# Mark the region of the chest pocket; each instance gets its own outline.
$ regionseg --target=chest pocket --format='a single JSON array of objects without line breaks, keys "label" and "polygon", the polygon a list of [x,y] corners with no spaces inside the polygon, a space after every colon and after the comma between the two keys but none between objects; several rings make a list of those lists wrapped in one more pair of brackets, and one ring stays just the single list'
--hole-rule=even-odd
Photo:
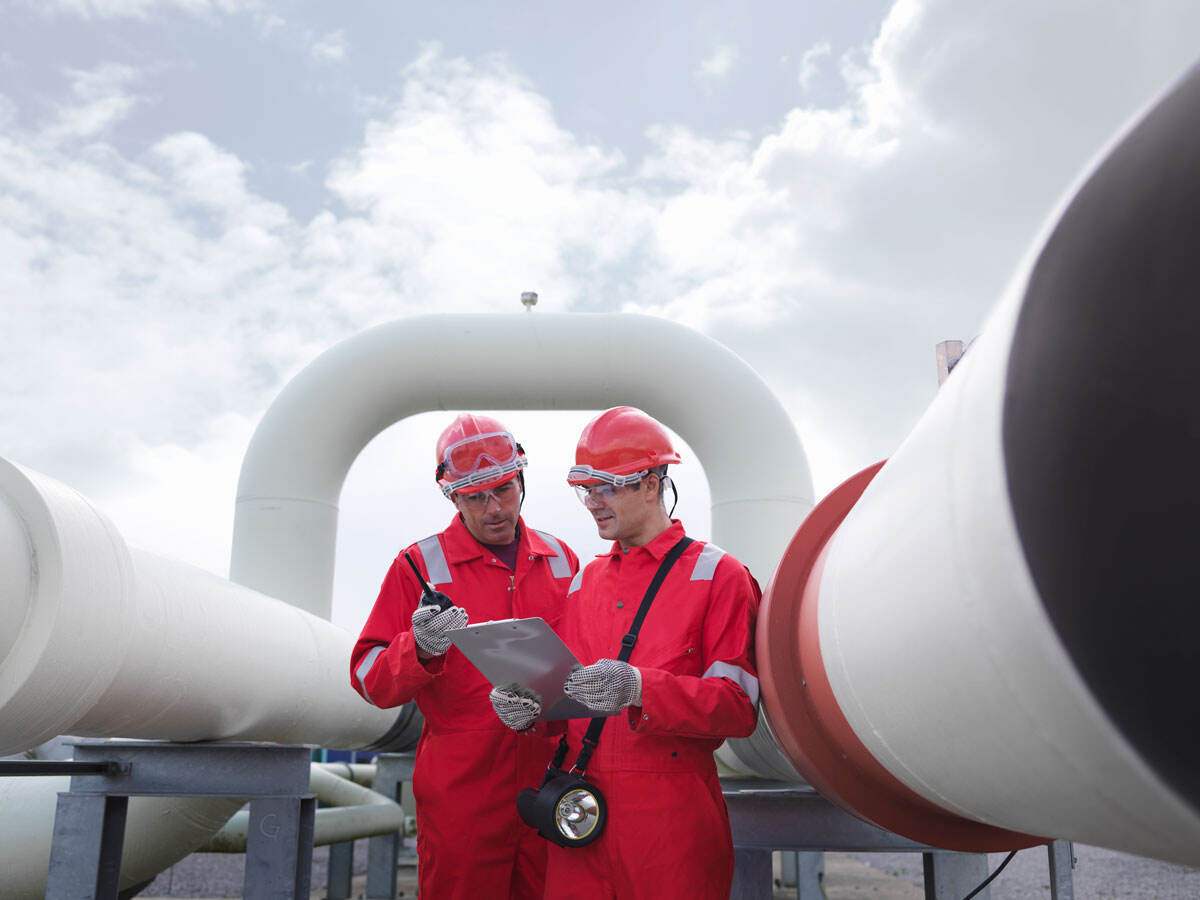
[{"label": "chest pocket", "polygon": [[562,617],[566,598],[568,579],[560,579],[551,577],[546,570],[544,560],[539,559],[534,562],[535,571],[529,573],[517,585],[518,594],[515,612],[520,617],[540,617],[553,627],[558,625]]},{"label": "chest pocket", "polygon": [[699,676],[702,672],[702,658],[699,629],[691,629],[673,634],[656,632],[647,633],[648,629],[643,629],[630,661],[633,665],[664,670],[674,674]]}]

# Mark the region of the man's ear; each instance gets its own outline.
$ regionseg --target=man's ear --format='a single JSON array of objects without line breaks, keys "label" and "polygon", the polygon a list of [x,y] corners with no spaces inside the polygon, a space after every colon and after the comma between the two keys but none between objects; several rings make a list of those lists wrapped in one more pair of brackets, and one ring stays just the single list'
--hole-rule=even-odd
[{"label": "man's ear", "polygon": [[[642,488],[645,493],[645,503],[657,505],[659,501],[658,496],[659,482],[658,477],[655,473],[651,473],[642,481]],[[653,485],[649,482],[651,478],[657,479]]]}]

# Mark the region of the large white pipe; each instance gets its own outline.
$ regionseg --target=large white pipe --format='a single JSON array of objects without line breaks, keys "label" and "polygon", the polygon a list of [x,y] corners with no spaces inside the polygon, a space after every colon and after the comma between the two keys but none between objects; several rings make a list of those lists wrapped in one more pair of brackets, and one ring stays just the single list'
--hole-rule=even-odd
[{"label": "large white pipe", "polygon": [[[641,407],[680,434],[697,454],[711,489],[712,540],[744,562],[764,585],[773,574],[788,538],[812,506],[812,484],[804,452],[789,416],[761,377],[727,348],[691,329],[663,319],[623,314],[441,315],[410,318],[382,325],[343,341],[317,358],[288,384],[264,415],[247,451],[239,480],[230,579],[328,618],[330,612],[339,496],[347,471],[363,447],[382,430],[405,417],[435,409],[599,409],[625,404]],[[718,757],[728,768],[786,778],[796,775],[779,753],[764,721],[752,738],[726,743]]]},{"label": "large white pipe", "polygon": [[358,748],[378,743],[397,723],[397,712],[376,709],[358,700],[347,683],[346,667],[354,637],[346,631],[297,608],[191,567],[128,548],[112,523],[81,495],[46,477],[0,459],[0,560],[5,564],[0,585],[0,622],[5,623],[0,645],[0,756],[21,751],[61,734],[176,740],[261,740]]},{"label": "large white pipe", "polygon": [[666,320],[632,314],[439,315],[409,318],[378,326],[337,344],[315,360],[287,385],[264,415],[247,451],[239,479],[230,578],[328,619],[331,605],[338,500],[346,472],[364,446],[385,428],[407,416],[438,409],[587,410],[627,404],[641,407],[684,437],[702,462],[712,495],[712,540],[740,559],[765,583],[773,572],[789,536],[812,507],[813,493],[806,457],[789,416],[761,377],[727,348],[689,328]]},{"label": "large white pipe", "polygon": [[[0,732],[0,756],[27,749],[61,734],[179,740],[243,739],[353,747],[381,744],[400,750],[415,741],[421,720],[409,709],[384,712],[361,702],[348,686],[345,673],[353,635],[303,611],[194,568],[128,548],[111,522],[81,495],[48,478],[0,459]],[[242,805],[240,800],[201,798],[135,798],[130,805],[122,861],[121,889],[145,882],[204,843]],[[35,898],[44,893],[57,792],[69,788],[65,778],[0,778],[0,861],[4,897]]]},{"label": "large white pipe", "polygon": [[[315,813],[312,846],[321,846],[402,831],[405,823],[405,815],[400,803],[338,774],[319,764],[312,764],[310,772],[310,791],[315,794],[321,806]],[[249,831],[250,811],[246,809],[235,813],[207,843],[198,848],[198,852],[242,853],[246,851]]]},{"label": "large white pipe", "polygon": [[1200,794],[1194,748],[1198,560],[1193,523],[1200,497],[1194,462],[1200,447],[1200,367],[1192,350],[1200,336],[1200,267],[1195,250],[1200,226],[1200,73],[1197,67],[1090,171],[1012,284],[986,327],[907,440],[880,470],[861,473],[821,502],[794,538],[777,572],[759,623],[759,658],[765,706],[787,752],[802,773],[829,797],[877,824],[918,840],[963,850],[998,850],[1053,836],[1194,865],[1200,864]]}]

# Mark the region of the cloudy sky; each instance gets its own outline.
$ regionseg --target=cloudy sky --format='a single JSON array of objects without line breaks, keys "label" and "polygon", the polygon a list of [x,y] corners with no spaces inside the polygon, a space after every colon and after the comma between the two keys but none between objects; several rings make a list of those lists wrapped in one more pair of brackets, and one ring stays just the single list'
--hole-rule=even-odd
[{"label": "cloudy sky", "polygon": [[[616,311],[668,317],[720,339],[758,370],[790,412],[808,452],[818,496],[861,467],[892,452],[934,395],[936,341],[973,336],[1059,195],[1113,131],[1187,67],[1200,46],[1200,5],[1193,0],[993,0],[840,0],[836,3],[329,3],[256,0],[0,0],[0,455],[59,479],[94,499],[133,544],[225,574],[237,475],[251,431],[281,386],[325,348],[378,322],[430,311],[522,313],[519,292],[539,291],[538,311]],[[451,511],[429,482],[433,439],[448,416],[429,413],[392,427],[363,451],[344,490],[334,620],[356,630],[398,546],[443,527]],[[584,413],[507,416],[531,453],[529,519],[564,535],[585,557],[600,547],[583,512],[561,483]],[[698,469],[680,470],[683,517],[701,537],[708,532],[706,489]]]}]

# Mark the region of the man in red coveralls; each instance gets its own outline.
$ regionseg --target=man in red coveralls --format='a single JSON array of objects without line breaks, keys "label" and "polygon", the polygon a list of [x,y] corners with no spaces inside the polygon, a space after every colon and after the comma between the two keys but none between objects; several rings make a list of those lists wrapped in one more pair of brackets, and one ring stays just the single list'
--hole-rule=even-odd
[{"label": "man in red coveralls", "polygon": [[[713,544],[697,541],[687,548],[668,574],[645,619],[629,663],[614,659],[663,556],[685,535],[682,524],[670,518],[662,497],[667,465],[680,462],[662,425],[638,409],[619,407],[603,412],[584,428],[569,477],[595,521],[601,537],[614,541],[611,550],[591,563],[573,579],[559,633],[584,666],[572,672],[564,686],[567,693],[596,710],[625,713],[608,719],[587,769],[587,778],[601,790],[608,804],[608,823],[598,839],[582,847],[549,846],[546,898],[690,898],[728,899],[733,875],[733,850],[727,811],[720,791],[713,753],[725,738],[749,735],[755,727],[758,686],[753,654],[753,636],[760,589],[744,565]],[[492,691],[493,707],[510,728],[528,729],[539,712],[537,704],[499,689]],[[567,728],[573,762],[588,722],[574,719]]]},{"label": "man in red coveralls", "polygon": [[574,552],[554,536],[528,528],[522,518],[524,451],[500,422],[487,416],[462,414],[448,426],[437,441],[437,481],[457,511],[449,527],[406,548],[432,587],[450,596],[457,605],[443,611],[434,605],[421,606],[421,586],[401,553],[389,569],[373,609],[351,654],[351,682],[368,703],[388,708],[415,700],[426,719],[415,759],[413,787],[417,808],[420,895],[427,898],[539,898],[543,897],[546,843],[519,821],[514,802],[520,789],[540,779],[554,751],[555,739],[513,735],[497,721],[488,703],[489,683],[451,644],[446,633],[468,622],[537,616],[557,625],[567,589],[579,566]]}]

